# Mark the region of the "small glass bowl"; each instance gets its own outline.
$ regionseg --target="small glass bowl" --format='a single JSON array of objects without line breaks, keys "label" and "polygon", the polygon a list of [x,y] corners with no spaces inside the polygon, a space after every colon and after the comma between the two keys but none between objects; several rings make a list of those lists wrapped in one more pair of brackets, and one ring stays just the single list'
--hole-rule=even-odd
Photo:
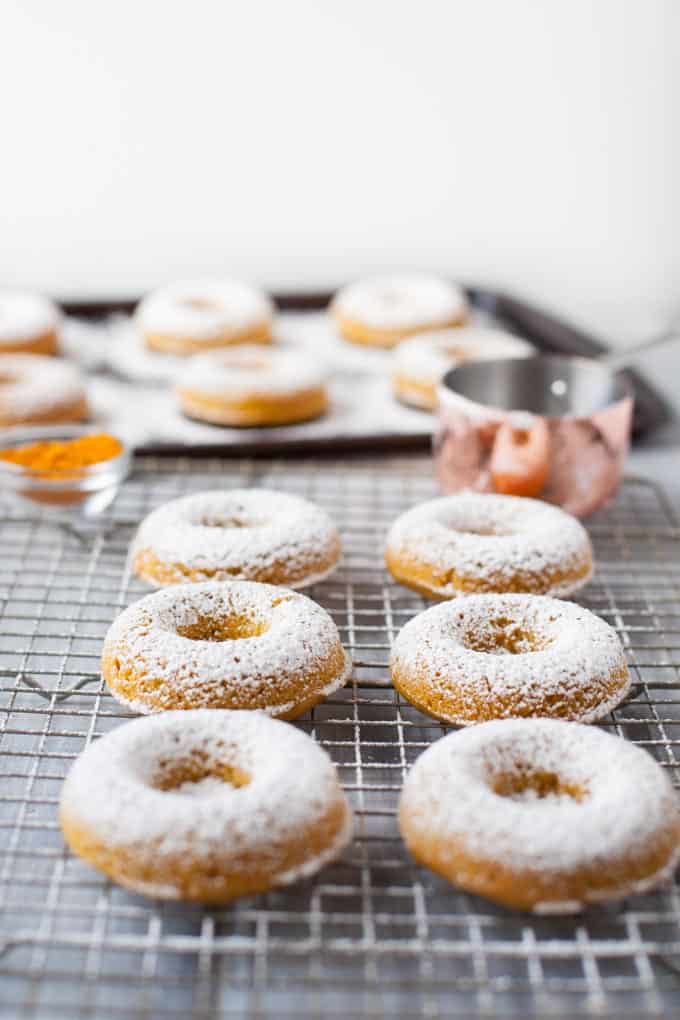
[{"label": "small glass bowl", "polygon": [[[119,456],[79,469],[72,470],[56,476],[53,472],[46,474],[0,459],[0,493],[23,505],[27,504],[61,514],[76,514],[88,517],[96,516],[108,507],[115,497],[122,482],[130,472],[132,461],[132,450],[121,436],[114,434],[123,447]],[[0,431],[0,449],[6,449],[36,442],[70,440],[102,432],[95,427],[63,426],[15,428]]]}]

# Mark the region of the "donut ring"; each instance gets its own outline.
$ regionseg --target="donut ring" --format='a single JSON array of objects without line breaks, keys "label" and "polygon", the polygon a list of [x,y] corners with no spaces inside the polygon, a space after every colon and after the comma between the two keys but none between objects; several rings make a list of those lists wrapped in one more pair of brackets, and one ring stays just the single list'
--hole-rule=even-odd
[{"label": "donut ring", "polygon": [[493,494],[465,492],[421,503],[396,519],[388,534],[385,553],[386,565],[396,580],[430,598],[446,599],[473,592],[529,592],[563,597],[573,594],[587,583],[593,572],[593,554],[588,534],[580,522],[559,508],[537,500]]},{"label": "donut ring", "polygon": [[213,424],[233,426],[270,426],[297,423],[319,417],[328,409],[328,398],[325,368],[302,353],[288,350],[278,350],[248,345],[215,354],[192,358],[175,390],[183,413],[190,417]]},{"label": "donut ring", "polygon": [[148,348],[180,356],[241,343],[269,343],[272,337],[273,305],[263,291],[237,280],[202,280],[175,283],[152,292],[140,302],[134,315]]},{"label": "donut ring", "polygon": [[251,580],[299,589],[309,586],[327,577],[336,567],[341,554],[341,542],[336,528],[329,516],[314,504],[299,497],[264,489],[237,489],[200,493],[173,500],[152,512],[141,523],[133,547],[133,569],[138,576],[157,586],[195,581]]},{"label": "donut ring", "polygon": [[433,276],[415,274],[368,278],[349,284],[337,292],[329,309],[342,336],[353,343],[390,348],[406,337],[420,332],[464,325],[468,317],[467,299],[460,288],[446,280]]},{"label": "donut ring", "polygon": [[148,896],[221,904],[310,876],[336,857],[352,838],[352,816],[329,755],[305,733],[258,713],[201,710],[174,713],[128,722],[92,743],[76,760],[63,786],[60,805],[60,825],[72,851],[125,887]]},{"label": "donut ring", "polygon": [[115,699],[140,714],[177,709],[214,708],[259,709],[281,718],[295,718],[347,682],[352,662],[342,647],[336,626],[328,613],[311,599],[287,589],[250,582],[179,584],[150,594],[124,610],[111,626],[104,640],[101,674]]},{"label": "donut ring", "polygon": [[464,327],[420,334],[401,342],[395,350],[391,375],[393,392],[397,399],[409,405],[432,411],[438,406],[437,388],[444,375],[459,364],[471,360],[486,360],[498,358],[518,358],[527,357],[534,353],[534,348],[528,342],[501,330],[479,327]]},{"label": "donut ring", "polygon": [[624,651],[615,631],[599,617],[576,604],[538,595],[478,595],[432,607],[410,620],[396,637],[391,658],[392,683],[399,692],[420,710],[455,725],[466,725],[493,719],[544,716],[587,722],[603,718],[627,696],[631,682]]},{"label": "donut ring", "polygon": [[0,353],[29,353],[49,355],[56,354],[58,347],[58,337],[61,319],[60,313],[56,305],[45,297],[33,294],[9,292],[0,292]]},{"label": "donut ring", "polygon": [[421,755],[406,778],[400,800],[399,819],[403,837],[414,858],[455,885],[509,907],[539,913],[571,913],[595,903],[646,891],[670,878],[680,856],[680,810],[668,776],[645,750],[596,728],[544,719],[491,722],[443,737]]},{"label": "donut ring", "polygon": [[57,424],[80,421],[88,416],[88,407],[84,383],[75,365],[48,356],[32,354],[0,354],[0,426],[12,426],[22,424]]}]

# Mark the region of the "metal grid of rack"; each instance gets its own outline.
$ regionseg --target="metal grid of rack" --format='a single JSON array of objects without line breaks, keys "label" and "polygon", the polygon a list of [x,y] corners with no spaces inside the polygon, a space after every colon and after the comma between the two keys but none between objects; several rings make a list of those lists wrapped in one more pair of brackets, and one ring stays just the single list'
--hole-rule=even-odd
[{"label": "metal grid of rack", "polygon": [[[391,641],[400,627],[425,605],[420,597],[393,583],[383,569],[380,551],[387,526],[402,509],[436,493],[426,457],[352,458],[348,460],[236,461],[142,458],[111,510],[95,524],[75,530],[13,510],[0,525],[0,1017],[36,1020],[268,1017],[665,1016],[680,1006],[680,886],[591,911],[577,918],[531,919],[458,892],[411,862],[399,838],[394,811],[404,772],[424,748],[446,730],[401,700],[390,686],[386,665]],[[140,516],[165,500],[190,491],[234,485],[265,485],[305,495],[328,508],[344,532],[345,556],[340,570],[310,593],[331,612],[356,663],[352,683],[296,723],[331,752],[357,815],[357,837],[342,859],[309,882],[219,910],[158,903],[122,891],[65,851],[55,815],[61,782],[73,759],[90,741],[124,721],[126,714],[103,689],[97,668],[101,641],[115,613],[147,590],[126,569],[127,548]],[[627,650],[636,683],[632,695],[606,725],[643,746],[680,780],[680,527],[663,493],[647,482],[628,479],[617,502],[590,522],[599,568],[582,601],[616,627]]]}]

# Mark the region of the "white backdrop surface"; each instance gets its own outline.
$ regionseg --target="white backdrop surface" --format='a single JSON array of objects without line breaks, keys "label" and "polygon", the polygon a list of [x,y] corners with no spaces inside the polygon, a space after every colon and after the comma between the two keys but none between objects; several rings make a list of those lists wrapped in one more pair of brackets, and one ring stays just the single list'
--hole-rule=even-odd
[{"label": "white backdrop surface", "polygon": [[623,343],[656,327],[680,305],[680,4],[675,0],[338,0],[241,0],[237,2],[126,0],[97,5],[86,0],[4,0],[0,13],[0,285],[38,287],[60,296],[131,295],[176,276],[226,272],[243,275],[273,287],[326,286],[378,268],[421,266],[513,289]]}]

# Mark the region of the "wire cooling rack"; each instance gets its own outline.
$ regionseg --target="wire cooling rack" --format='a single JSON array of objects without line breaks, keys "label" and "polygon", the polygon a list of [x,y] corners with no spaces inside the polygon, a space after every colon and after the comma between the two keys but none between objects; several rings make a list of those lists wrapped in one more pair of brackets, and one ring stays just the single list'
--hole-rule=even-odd
[{"label": "wire cooling rack", "polygon": [[[435,493],[427,458],[403,457],[378,459],[263,461],[141,459],[108,515],[78,531],[13,510],[0,523],[0,764],[0,1017],[15,1020],[166,1020],[241,1017],[276,1018],[669,1016],[680,1007],[680,888],[675,887],[566,919],[532,919],[463,894],[411,862],[397,834],[395,806],[405,770],[445,729],[402,701],[390,686],[386,664],[393,635],[425,603],[390,580],[380,562],[384,531],[399,511]],[[98,661],[102,639],[115,613],[146,590],[126,572],[127,547],[141,515],[169,498],[202,488],[261,484],[305,495],[330,509],[343,532],[346,553],[341,569],[311,592],[333,615],[356,664],[353,682],[296,724],[328,748],[357,814],[357,837],[340,862],[292,888],[216,910],[150,901],[118,889],[65,851],[56,819],[60,785],[74,757],[92,740],[127,718],[100,684]],[[627,650],[636,686],[607,726],[650,751],[677,781],[680,750],[680,527],[661,491],[645,481],[628,480],[616,504],[591,521],[599,568],[582,601],[616,627]]]}]

